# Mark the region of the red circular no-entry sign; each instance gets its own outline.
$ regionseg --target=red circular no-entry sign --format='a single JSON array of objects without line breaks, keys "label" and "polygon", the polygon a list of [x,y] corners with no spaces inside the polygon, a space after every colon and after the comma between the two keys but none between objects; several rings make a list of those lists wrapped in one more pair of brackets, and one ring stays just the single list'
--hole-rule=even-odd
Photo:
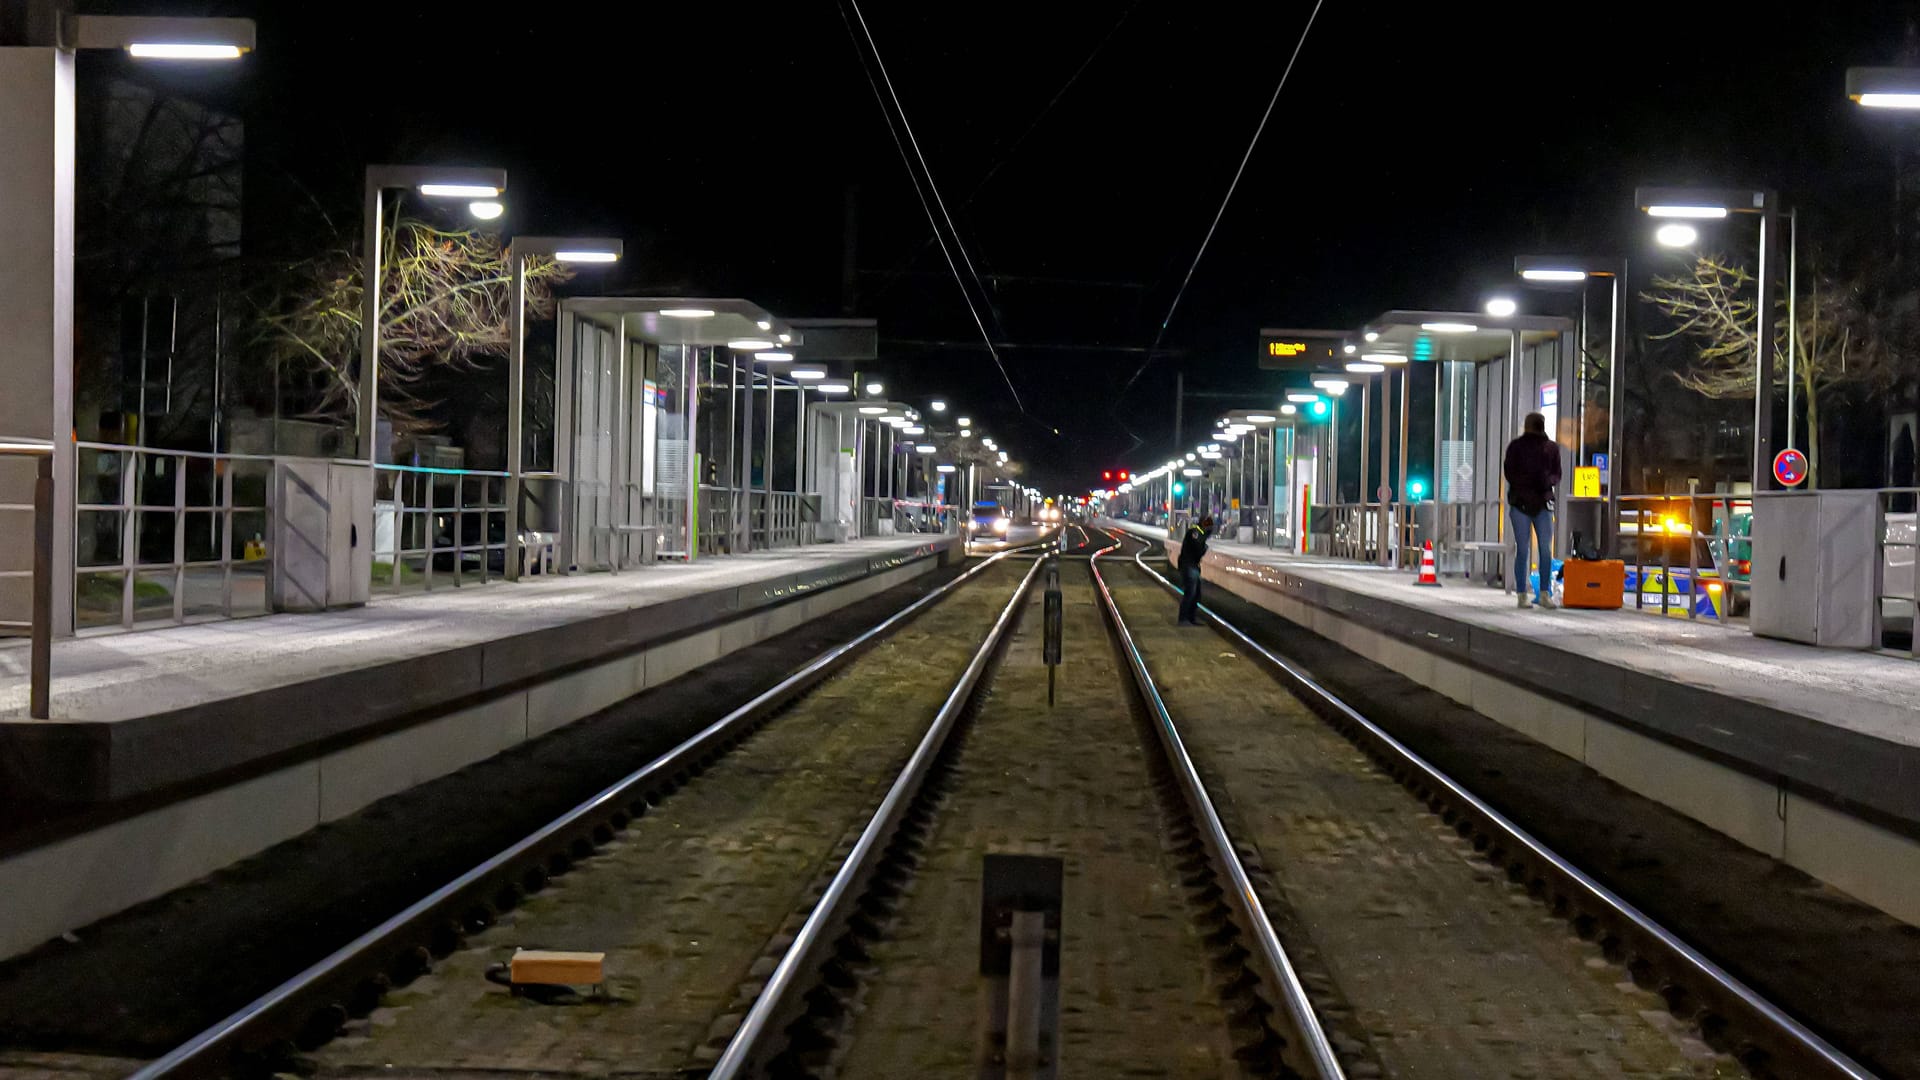
[{"label": "red circular no-entry sign", "polygon": [[1805,454],[1795,448],[1787,448],[1780,451],[1773,460],[1773,473],[1777,481],[1788,487],[1798,486],[1806,479],[1808,472],[1808,462]]}]

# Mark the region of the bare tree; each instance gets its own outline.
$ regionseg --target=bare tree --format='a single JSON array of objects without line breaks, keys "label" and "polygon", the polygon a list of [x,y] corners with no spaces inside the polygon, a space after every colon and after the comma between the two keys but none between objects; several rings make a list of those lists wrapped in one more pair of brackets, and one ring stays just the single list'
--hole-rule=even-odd
[{"label": "bare tree", "polygon": [[[398,432],[422,432],[436,426],[429,417],[436,378],[469,374],[509,351],[511,327],[511,263],[501,240],[493,234],[439,228],[417,219],[400,218],[388,235],[381,266],[379,407]],[[358,403],[357,367],[362,325],[363,260],[358,252],[341,247],[295,266],[261,305],[260,337],[274,357],[317,370],[325,377],[316,415],[343,420],[356,414]],[[554,309],[552,286],[572,275],[552,259],[530,258],[525,269],[528,319],[549,317]]]},{"label": "bare tree", "polygon": [[[1654,339],[1687,338],[1699,346],[1693,361],[1674,376],[1684,386],[1713,399],[1751,397],[1756,393],[1755,355],[1757,346],[1753,280],[1747,270],[1718,256],[1700,256],[1687,276],[1655,278],[1652,292],[1643,295],[1674,321],[1674,327]],[[1834,394],[1885,387],[1896,375],[1897,361],[1859,286],[1815,273],[1806,275],[1795,313],[1796,375],[1806,417],[1809,482],[1817,486],[1819,465],[1819,420],[1822,401]],[[1788,334],[1786,301],[1779,300],[1771,327],[1780,355],[1785,356]]]}]

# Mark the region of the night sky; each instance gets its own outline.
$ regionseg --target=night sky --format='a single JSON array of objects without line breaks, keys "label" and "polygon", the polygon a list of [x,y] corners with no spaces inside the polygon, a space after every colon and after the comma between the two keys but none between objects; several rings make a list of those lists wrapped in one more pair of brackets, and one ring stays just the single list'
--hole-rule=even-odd
[{"label": "night sky", "polygon": [[[234,3],[83,4],[83,9],[249,15],[259,23],[258,52],[229,70],[161,76],[240,112],[247,122],[249,250],[298,249],[317,208],[356,228],[360,166],[371,160],[497,164],[510,170],[509,229],[623,235],[629,255],[603,291],[681,290],[752,298],[786,317],[842,314],[843,212],[852,189],[858,226],[856,314],[880,318],[889,381],[920,399],[942,394],[968,410],[1048,486],[1083,489],[1103,467],[1151,465],[1171,451],[1173,371],[1200,394],[1271,389],[1252,368],[1260,325],[1351,327],[1390,307],[1475,308],[1493,288],[1511,289],[1511,255],[1524,251],[1644,251],[1646,228],[1629,203],[1637,182],[1773,186],[1803,210],[1808,242],[1885,227],[1890,211],[1893,145],[1920,133],[1851,105],[1841,93],[1845,66],[1897,62],[1918,4],[1892,2],[1586,4],[1326,2],[1218,233],[1148,370],[1127,393],[1287,60],[1312,3],[1047,2],[942,4],[865,0],[863,11],[941,192],[989,292],[983,314],[1025,404],[1022,412],[984,351],[895,147],[840,2],[749,4]],[[1201,397],[1188,409],[1188,432],[1233,402]]]}]

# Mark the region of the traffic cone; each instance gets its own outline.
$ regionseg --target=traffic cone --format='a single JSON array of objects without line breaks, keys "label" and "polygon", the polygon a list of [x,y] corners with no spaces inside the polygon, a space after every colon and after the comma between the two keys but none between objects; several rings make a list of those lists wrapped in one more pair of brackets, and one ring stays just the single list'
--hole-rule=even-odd
[{"label": "traffic cone", "polygon": [[1419,577],[1415,584],[1419,586],[1441,587],[1442,583],[1438,580],[1431,540],[1427,540],[1423,546]]}]

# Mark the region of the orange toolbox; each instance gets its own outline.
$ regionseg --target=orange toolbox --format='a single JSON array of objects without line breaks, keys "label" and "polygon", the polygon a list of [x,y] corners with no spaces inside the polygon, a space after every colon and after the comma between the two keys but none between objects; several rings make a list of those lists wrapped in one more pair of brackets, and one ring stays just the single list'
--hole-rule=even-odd
[{"label": "orange toolbox", "polygon": [[1616,610],[1622,608],[1624,588],[1624,562],[1620,560],[1587,560],[1569,559],[1562,563],[1563,606],[1568,608]]}]

